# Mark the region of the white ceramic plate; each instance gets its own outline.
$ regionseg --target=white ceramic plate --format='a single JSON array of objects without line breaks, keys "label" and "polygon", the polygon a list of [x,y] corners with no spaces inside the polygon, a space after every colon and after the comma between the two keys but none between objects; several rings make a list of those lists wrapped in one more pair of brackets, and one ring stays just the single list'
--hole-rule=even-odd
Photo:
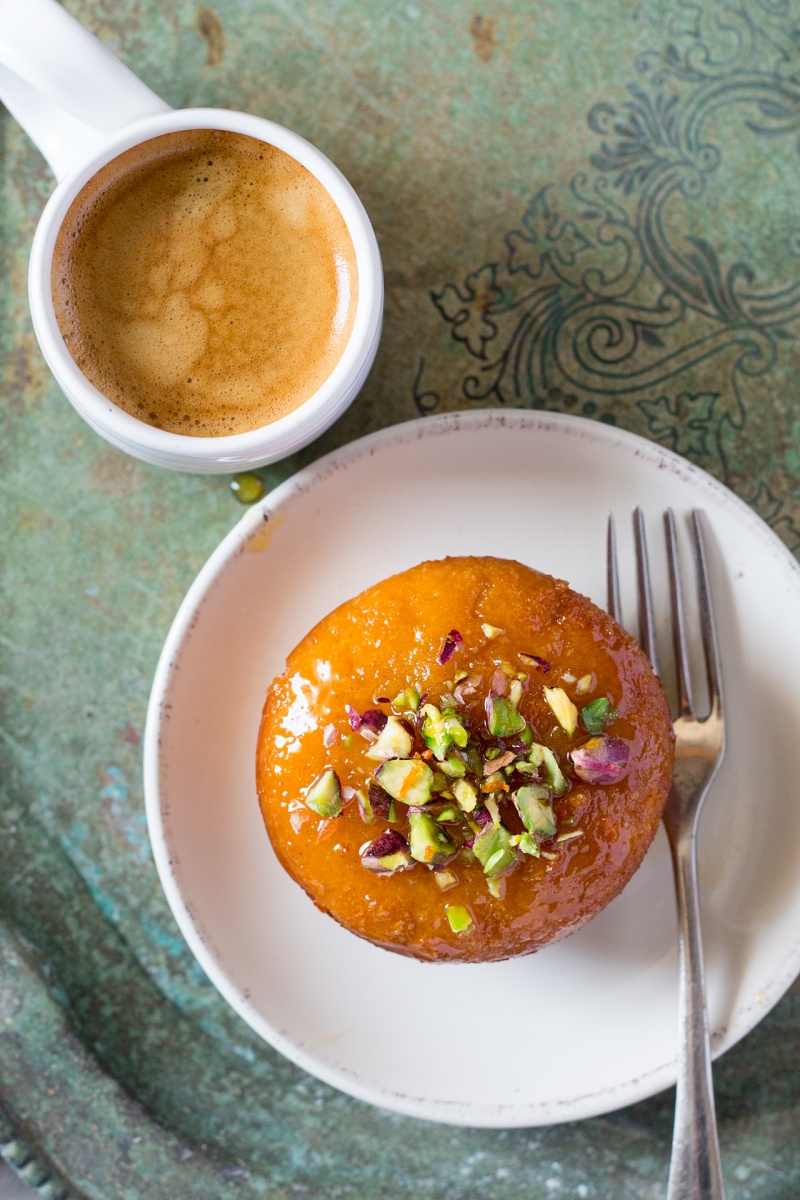
[{"label": "white ceramic plate", "polygon": [[246,514],[204,566],[175,619],[156,673],[144,747],[148,821],[158,870],[178,924],[210,980],[254,1030],[300,1066],[354,1096],[413,1116],[477,1126],[537,1125],[586,1117],[629,1104],[668,1086],[675,1078],[677,987],[674,899],[664,831],[624,893],[579,933],[532,956],[500,964],[431,966],[368,945],[320,914],[277,864],[262,827],[254,784],[254,751],[264,692],[290,650],[320,617],[370,584],[427,558],[459,553],[509,556],[561,577],[603,605],[605,522],[611,508],[619,517],[623,594],[633,599],[632,551],[627,515],[638,502],[647,511],[656,587],[667,596],[659,513],[670,505],[679,517],[687,555],[686,513],[697,506],[707,513],[729,716],[729,752],[704,813],[700,837],[700,865],[710,1013],[715,1054],[746,1034],[780,997],[800,969],[800,687],[800,572],[789,552],[749,509],[712,478],[656,445],[600,424],[545,413],[481,411],[428,418],[370,436],[320,460],[281,486]]}]

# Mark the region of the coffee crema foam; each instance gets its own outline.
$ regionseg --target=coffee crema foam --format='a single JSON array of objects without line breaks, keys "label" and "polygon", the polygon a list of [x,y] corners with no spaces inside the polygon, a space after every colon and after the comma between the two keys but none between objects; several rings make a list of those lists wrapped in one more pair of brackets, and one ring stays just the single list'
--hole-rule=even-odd
[{"label": "coffee crema foam", "polygon": [[257,429],[295,410],[314,394],[336,366],[351,333],[357,297],[356,255],[344,219],[326,190],[308,170],[283,151],[249,136],[218,130],[190,130],[163,135],[132,147],[101,169],[78,194],[61,225],[54,252],[51,281],[56,318],[68,350],[81,371],[109,399],[143,422],[177,433],[212,438]]}]

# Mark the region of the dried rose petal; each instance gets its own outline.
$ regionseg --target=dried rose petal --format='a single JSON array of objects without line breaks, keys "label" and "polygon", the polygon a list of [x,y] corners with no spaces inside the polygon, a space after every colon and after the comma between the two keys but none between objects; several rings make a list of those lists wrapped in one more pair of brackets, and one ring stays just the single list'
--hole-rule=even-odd
[{"label": "dried rose petal", "polygon": [[456,651],[457,647],[464,643],[461,634],[453,628],[447,636],[438,657],[438,661],[440,665],[446,664]]},{"label": "dried rose petal", "polygon": [[357,731],[361,724],[361,717],[355,708],[351,704],[346,704],[345,709],[349,720],[350,726],[353,731]]},{"label": "dried rose petal", "polygon": [[620,739],[603,734],[592,738],[569,754],[575,773],[583,782],[606,784],[615,782],[623,776],[629,765],[630,751],[628,744]]},{"label": "dried rose petal", "polygon": [[483,826],[492,822],[492,816],[486,808],[481,808],[474,811],[473,818],[478,825]]},{"label": "dried rose petal", "polygon": [[378,734],[385,726],[388,720],[387,715],[378,709],[370,709],[360,714],[360,721],[362,725]]},{"label": "dried rose petal", "polygon": [[390,698],[388,697],[379,696],[374,698],[374,702],[377,704],[386,704],[390,703]]}]

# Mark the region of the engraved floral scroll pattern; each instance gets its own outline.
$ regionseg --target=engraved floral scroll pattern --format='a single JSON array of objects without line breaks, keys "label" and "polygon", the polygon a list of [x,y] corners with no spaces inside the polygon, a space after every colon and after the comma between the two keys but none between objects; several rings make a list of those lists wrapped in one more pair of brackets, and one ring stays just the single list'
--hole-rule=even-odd
[{"label": "engraved floral scroll pattern", "polygon": [[[496,260],[430,292],[432,300],[468,360],[459,387],[468,401],[570,411],[636,429],[722,475],[744,495],[795,549],[800,549],[800,533],[785,502],[742,470],[740,452],[748,419],[765,401],[767,377],[776,365],[800,367],[800,214],[779,248],[767,245],[767,269],[741,261],[728,242],[721,253],[696,219],[712,182],[719,177],[727,148],[713,141],[721,128],[739,139],[770,139],[788,146],[800,169],[800,14],[789,0],[660,1],[639,10],[638,19],[649,23],[661,49],[641,55],[636,64],[643,82],[630,85],[622,102],[596,104],[587,120],[598,141],[588,169],[563,182],[539,186]],[[426,378],[425,363],[420,361],[413,390],[420,413],[442,407],[442,397]],[[769,229],[743,231],[753,243],[770,237]]]}]

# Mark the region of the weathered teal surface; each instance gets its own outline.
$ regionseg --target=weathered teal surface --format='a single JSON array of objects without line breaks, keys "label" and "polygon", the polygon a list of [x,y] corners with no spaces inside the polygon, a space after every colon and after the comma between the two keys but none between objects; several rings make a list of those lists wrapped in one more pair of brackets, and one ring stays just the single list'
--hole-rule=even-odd
[{"label": "weathered teal surface", "polygon": [[[326,450],[387,424],[446,408],[502,404],[559,409],[617,423],[675,448],[728,482],[797,550],[800,546],[800,444],[796,395],[800,322],[800,4],[789,0],[497,1],[477,9],[451,0],[364,4],[362,0],[215,0],[214,8],[152,0],[69,0],[68,7],[172,105],[220,104],[269,116],[312,139],[349,175],[372,217],[384,256],[387,288],[385,334],[373,374],[355,405],[319,444],[262,474],[271,486]],[[461,1131],[393,1116],[344,1097],[306,1076],[258,1041],[207,984],[177,932],[156,878],[145,831],[141,787],[141,738],[150,679],[174,611],[197,569],[241,512],[224,480],[173,475],[127,459],[96,438],[63,400],[38,353],[27,312],[25,277],[32,232],[52,184],[46,165],[14,123],[3,114],[0,295],[2,352],[2,798],[0,812],[0,1148],[47,1192],[100,1198],[317,1197],[532,1200],[550,1196],[651,1200],[664,1196],[672,1118],[671,1093],[602,1119],[535,1131]],[[796,985],[768,1018],[715,1068],[722,1149],[729,1200],[782,1200],[800,1195],[800,991]],[[398,1015],[398,1037],[414,1035]]]}]

